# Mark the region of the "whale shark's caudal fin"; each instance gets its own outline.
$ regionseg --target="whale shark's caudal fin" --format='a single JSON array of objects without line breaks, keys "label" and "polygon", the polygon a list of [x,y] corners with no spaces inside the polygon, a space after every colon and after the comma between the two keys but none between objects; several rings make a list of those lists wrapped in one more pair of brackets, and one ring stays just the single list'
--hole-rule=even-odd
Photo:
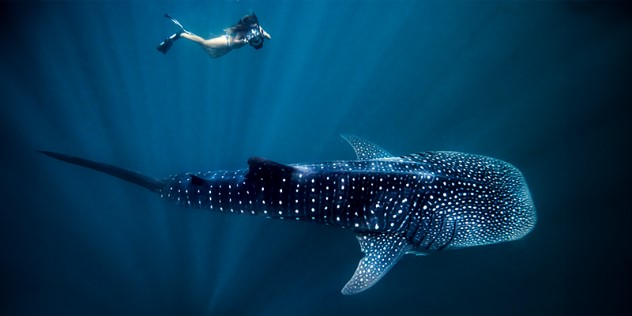
[{"label": "whale shark's caudal fin", "polygon": [[84,167],[102,172],[132,183],[142,186],[154,192],[158,192],[165,187],[164,183],[159,180],[148,177],[139,173],[114,166],[89,160],[77,157],[57,153],[46,151],[38,151],[38,152],[59,160]]}]

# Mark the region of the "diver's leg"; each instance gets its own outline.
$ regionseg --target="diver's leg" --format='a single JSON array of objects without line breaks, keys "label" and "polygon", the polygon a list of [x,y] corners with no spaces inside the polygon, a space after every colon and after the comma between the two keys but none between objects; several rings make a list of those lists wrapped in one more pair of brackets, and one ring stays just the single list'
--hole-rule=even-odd
[{"label": "diver's leg", "polygon": [[225,36],[221,36],[209,39],[205,39],[197,35],[190,33],[182,33],[180,37],[188,39],[197,43],[204,47],[215,49],[219,49],[228,47],[228,43]]},{"label": "diver's leg", "polygon": [[195,34],[191,33],[184,33],[180,34],[180,37],[185,38],[189,40],[193,41],[199,44],[202,44],[205,40],[205,39]]}]

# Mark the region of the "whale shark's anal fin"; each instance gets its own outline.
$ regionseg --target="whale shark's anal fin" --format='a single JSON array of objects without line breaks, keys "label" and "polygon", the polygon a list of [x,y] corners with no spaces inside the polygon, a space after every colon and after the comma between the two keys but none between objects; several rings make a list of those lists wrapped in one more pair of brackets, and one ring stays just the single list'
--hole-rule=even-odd
[{"label": "whale shark's anal fin", "polygon": [[364,139],[354,135],[348,134],[342,134],[341,137],[345,140],[351,145],[355,152],[359,160],[367,160],[393,157],[394,156],[382,148]]},{"label": "whale shark's anal fin", "polygon": [[401,257],[412,248],[404,236],[389,234],[369,233],[371,234],[358,234],[357,236],[362,252],[366,255],[360,261],[354,275],[341,291],[345,295],[357,294],[369,288],[379,281],[397,262]]}]

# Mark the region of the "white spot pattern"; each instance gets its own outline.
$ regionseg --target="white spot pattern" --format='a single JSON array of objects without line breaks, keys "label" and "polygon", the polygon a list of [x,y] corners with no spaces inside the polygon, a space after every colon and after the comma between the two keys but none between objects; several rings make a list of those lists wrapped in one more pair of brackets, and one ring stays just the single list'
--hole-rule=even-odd
[{"label": "white spot pattern", "polygon": [[43,153],[58,159],[107,173],[141,185],[180,205],[223,212],[258,215],[271,218],[312,221],[355,230],[364,255],[353,277],[343,289],[343,294],[354,294],[369,288],[391,268],[404,253],[422,254],[429,251],[494,243],[518,239],[527,234],[534,226],[537,220],[534,206],[523,175],[510,164],[488,157],[452,152],[426,152],[398,157],[393,157],[383,149],[356,136],[343,135],[353,147],[359,160],[330,162],[311,164],[284,165],[260,158],[250,158],[248,170],[210,172],[178,175],[159,181],[130,172],[113,166],[55,153]]},{"label": "white spot pattern", "polygon": [[259,158],[253,158],[248,169],[233,171],[221,171],[193,174],[203,180],[204,184],[192,183],[190,174],[176,175],[167,179],[168,184],[160,194],[165,198],[185,206],[226,212],[251,214],[273,218],[309,221],[348,228],[356,232],[366,256],[360,263],[354,277],[342,291],[351,294],[363,290],[375,283],[405,251],[420,253],[445,249],[481,245],[518,239],[527,234],[535,225],[536,214],[526,183],[521,173],[510,164],[488,157],[452,152],[426,152],[398,157],[383,158],[387,153],[378,147],[354,147],[359,156],[371,159],[348,161],[338,161],[309,164],[283,165]]}]

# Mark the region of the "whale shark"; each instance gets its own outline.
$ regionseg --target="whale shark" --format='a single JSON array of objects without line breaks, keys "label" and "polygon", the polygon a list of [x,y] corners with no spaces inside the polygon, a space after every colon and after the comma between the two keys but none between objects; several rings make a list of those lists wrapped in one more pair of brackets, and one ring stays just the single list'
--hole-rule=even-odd
[{"label": "whale shark", "polygon": [[103,163],[49,151],[39,151],[58,160],[96,170],[144,187],[166,199],[182,206],[221,212],[252,215],[292,221],[305,221],[334,226],[353,231],[364,254],[351,278],[340,292],[346,295],[359,293],[375,285],[405,254],[424,255],[444,250],[492,244],[520,239],[534,228],[537,218],[534,204],[524,177],[516,167],[504,161],[480,155],[446,151],[429,151],[400,156],[394,156],[382,148],[358,136],[345,134],[341,135],[354,149],[358,159],[311,163],[284,164],[259,157],[249,158],[247,168],[233,171],[190,172],[157,179],[129,170]]}]

